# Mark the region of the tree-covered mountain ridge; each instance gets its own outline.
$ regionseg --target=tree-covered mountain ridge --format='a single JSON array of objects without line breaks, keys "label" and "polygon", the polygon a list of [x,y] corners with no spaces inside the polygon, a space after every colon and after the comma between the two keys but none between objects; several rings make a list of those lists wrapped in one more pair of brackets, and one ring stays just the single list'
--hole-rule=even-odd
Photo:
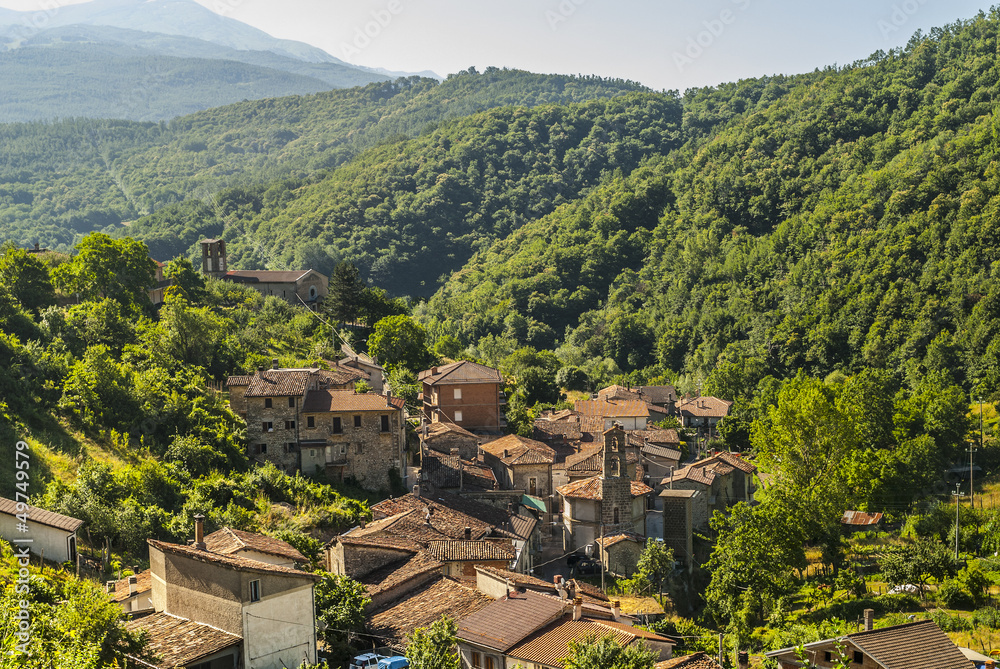
[{"label": "tree-covered mountain ridge", "polygon": [[[888,368],[904,378],[938,373],[968,387],[994,393],[1000,372],[996,334],[1000,331],[1000,241],[997,237],[998,35],[1000,16],[994,11],[913,38],[905,49],[875,54],[865,62],[800,78],[747,80],[718,90],[689,91],[684,98],[683,132],[690,138],[668,156],[652,158],[631,174],[615,174],[577,202],[569,203],[480,252],[416,313],[435,335],[451,334],[480,354],[528,345],[556,350],[564,365],[583,365],[598,381],[624,371],[636,382],[666,376],[693,388],[698,378],[707,379],[706,389],[732,397],[751,391],[766,375],[853,373],[867,367]],[[693,135],[704,124],[719,131]]]},{"label": "tree-covered mountain ridge", "polygon": [[393,138],[415,136],[432,124],[500,106],[569,103],[616,96],[644,88],[632,82],[597,78],[545,75],[491,68],[481,74],[471,70],[442,81],[414,77],[309,95],[237,103],[160,123],[74,119],[53,123],[0,124],[0,236],[22,246],[36,243],[67,251],[83,234],[130,221],[175,203],[204,198],[228,187],[254,186],[285,178],[313,179],[377,144]]}]

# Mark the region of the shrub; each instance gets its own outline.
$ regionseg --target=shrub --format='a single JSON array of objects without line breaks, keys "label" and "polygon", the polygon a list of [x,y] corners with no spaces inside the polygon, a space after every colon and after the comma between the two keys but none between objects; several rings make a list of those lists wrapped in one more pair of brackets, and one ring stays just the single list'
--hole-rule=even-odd
[{"label": "shrub", "polygon": [[973,599],[971,594],[964,586],[960,579],[959,578],[949,579],[942,583],[938,590],[937,595],[938,601],[946,607],[954,609],[969,609],[973,608]]}]

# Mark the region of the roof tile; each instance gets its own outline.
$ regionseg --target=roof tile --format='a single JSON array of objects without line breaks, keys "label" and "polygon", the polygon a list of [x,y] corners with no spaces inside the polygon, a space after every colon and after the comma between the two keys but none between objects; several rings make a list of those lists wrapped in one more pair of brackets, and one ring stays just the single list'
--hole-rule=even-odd
[{"label": "roof tile", "polygon": [[148,616],[126,621],[124,626],[131,631],[145,630],[149,632],[150,643],[148,648],[160,658],[159,666],[166,669],[194,664],[200,659],[242,642],[242,638],[211,626],[195,622],[163,612],[159,612]]},{"label": "roof tile", "polygon": [[[29,505],[27,509],[29,527],[34,523],[70,532],[74,532],[84,525],[84,521],[54,512]],[[0,513],[13,516],[18,514],[17,503],[13,500],[0,497]]]}]

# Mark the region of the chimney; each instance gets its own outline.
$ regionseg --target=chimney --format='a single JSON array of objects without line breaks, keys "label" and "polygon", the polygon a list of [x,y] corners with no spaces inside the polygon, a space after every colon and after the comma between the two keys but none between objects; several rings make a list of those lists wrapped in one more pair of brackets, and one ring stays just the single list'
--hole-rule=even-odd
[{"label": "chimney", "polygon": [[35,251],[39,251],[40,250],[40,246],[39,242],[35,242],[34,245],[34,249]]},{"label": "chimney", "polygon": [[115,593],[116,589],[116,581],[112,580],[108,580],[110,581],[106,581],[106,589],[107,593],[111,594]]},{"label": "chimney", "polygon": [[431,368],[431,375],[436,375],[438,372],[438,367],[435,366]]},{"label": "chimney", "polygon": [[564,600],[567,599],[567,590],[564,581],[563,576],[557,574],[554,577],[554,582],[557,593],[560,599]]},{"label": "chimney", "polygon": [[573,621],[579,621],[582,617],[582,597],[575,597],[573,600]]},{"label": "chimney", "polygon": [[128,576],[129,596],[134,596],[137,591],[137,576]]},{"label": "chimney", "polygon": [[864,631],[872,631],[874,628],[874,609],[864,609]]},{"label": "chimney", "polygon": [[504,449],[503,454],[503,458],[508,458],[509,456],[509,451],[508,449]]},{"label": "chimney", "polygon": [[257,377],[261,377],[263,373],[264,369],[264,367],[260,366],[258,367],[257,367],[255,376]]},{"label": "chimney", "polygon": [[621,612],[620,601],[616,599],[611,601],[612,614],[615,621],[620,621],[621,616]]},{"label": "chimney", "polygon": [[194,515],[195,525],[195,536],[194,547],[199,550],[206,550],[206,545],[204,542],[204,517],[201,513]]},{"label": "chimney", "polygon": [[471,541],[472,537],[472,532],[471,527],[465,527],[464,530],[464,539],[467,541]]},{"label": "chimney", "polygon": [[280,368],[279,365],[279,359],[277,358],[273,358],[272,361],[272,369],[277,370]]},{"label": "chimney", "polygon": [[386,392],[387,406],[391,408],[392,406],[392,401],[393,397],[391,389],[387,389]]}]

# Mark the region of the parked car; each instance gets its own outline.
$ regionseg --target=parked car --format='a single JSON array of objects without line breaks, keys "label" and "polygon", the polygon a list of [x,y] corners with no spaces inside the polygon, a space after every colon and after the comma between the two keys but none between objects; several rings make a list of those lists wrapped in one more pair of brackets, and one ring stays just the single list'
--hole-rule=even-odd
[{"label": "parked car", "polygon": [[573,568],[574,575],[579,576],[593,575],[600,574],[601,570],[601,566],[600,562],[591,558],[587,558],[577,561]]},{"label": "parked car", "polygon": [[378,663],[378,669],[406,669],[410,666],[407,658],[402,656],[395,656],[391,657],[380,659]]},{"label": "parked car", "polygon": [[388,659],[383,656],[378,655],[374,653],[367,653],[354,657],[348,669],[378,669],[380,666],[380,660]]}]

